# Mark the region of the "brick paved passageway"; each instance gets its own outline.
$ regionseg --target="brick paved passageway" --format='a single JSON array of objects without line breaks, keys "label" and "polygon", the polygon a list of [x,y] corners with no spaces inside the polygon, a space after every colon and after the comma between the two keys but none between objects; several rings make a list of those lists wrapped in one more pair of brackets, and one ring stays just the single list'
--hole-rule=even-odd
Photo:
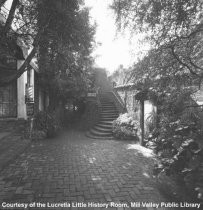
[{"label": "brick paved passageway", "polygon": [[[108,203],[112,201],[117,203],[128,204],[130,207],[130,202],[138,202],[145,201],[160,202],[165,200],[157,189],[156,185],[151,176],[151,168],[153,164],[153,158],[151,154],[148,150],[140,149],[141,147],[135,145],[131,142],[108,140],[101,140],[89,139],[82,134],[74,131],[70,131],[65,133],[56,139],[33,142],[30,147],[13,162],[4,169],[0,174],[0,202],[13,203],[47,202],[53,203],[72,202],[91,202]],[[80,209],[104,209],[102,208],[88,208],[77,208]],[[55,207],[51,209],[69,209],[64,207],[59,208]],[[127,209],[125,208],[108,208],[109,209]],[[131,208],[134,209],[148,209],[146,208]],[[35,209],[50,209],[52,208],[40,208]],[[1,203],[1,209],[7,209],[3,208]],[[71,209],[78,209],[72,207]]]}]

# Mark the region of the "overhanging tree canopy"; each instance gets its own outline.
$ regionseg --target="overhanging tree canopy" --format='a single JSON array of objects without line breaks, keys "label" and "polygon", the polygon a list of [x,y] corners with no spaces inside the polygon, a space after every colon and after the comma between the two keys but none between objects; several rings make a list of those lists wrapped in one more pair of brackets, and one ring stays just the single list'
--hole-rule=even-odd
[{"label": "overhanging tree canopy", "polygon": [[138,32],[136,33],[142,32],[146,33],[146,38],[151,41],[153,48],[166,48],[170,49],[173,57],[182,65],[186,68],[194,75],[200,78],[203,78],[203,70],[201,58],[202,56],[202,42],[203,24],[202,19],[203,11],[202,13],[203,2],[200,0],[176,0],[172,1],[168,0],[155,0],[153,1],[149,0],[145,1],[135,0],[131,0],[127,1],[123,0],[114,0],[112,6],[117,16],[117,24],[119,29],[130,28],[132,33]]},{"label": "overhanging tree canopy", "polygon": [[[45,72],[48,66],[51,67],[54,78],[59,78],[59,73],[64,76],[68,72],[74,71],[79,72],[84,72],[92,61],[90,54],[93,44],[94,26],[90,25],[89,20],[88,9],[82,7],[82,1],[69,0],[63,1],[44,1],[40,0],[36,1],[30,0],[29,1],[21,0],[18,1],[14,0],[5,24],[2,25],[1,35],[2,34],[6,35],[0,40],[3,42],[8,39],[8,35],[12,27],[15,28],[15,32],[16,36],[21,38],[26,44],[32,48],[31,52],[26,59],[24,63],[18,71],[13,75],[7,78],[0,78],[0,86],[8,84],[19,77],[25,71],[33,57],[37,55],[39,62],[41,72]],[[4,2],[2,2],[1,7]]]}]

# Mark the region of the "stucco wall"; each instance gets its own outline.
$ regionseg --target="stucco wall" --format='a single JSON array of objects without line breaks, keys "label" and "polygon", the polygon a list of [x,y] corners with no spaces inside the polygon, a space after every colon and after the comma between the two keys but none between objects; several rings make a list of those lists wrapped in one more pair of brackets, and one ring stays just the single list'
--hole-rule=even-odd
[{"label": "stucco wall", "polygon": [[[138,91],[137,90],[128,88],[124,89],[125,88],[121,89],[117,88],[119,89],[116,90],[122,100],[126,105],[127,112],[138,112],[138,116],[142,115],[141,114],[141,106],[139,101],[135,100],[135,96]],[[150,100],[146,100],[145,102],[144,100],[144,130],[145,134],[148,133],[149,129],[148,125],[149,119],[149,117],[152,116],[151,114],[157,111],[156,107]]]},{"label": "stucco wall", "polygon": [[117,90],[117,92],[126,106],[127,111],[129,112],[133,112],[137,109],[139,109],[139,105],[138,101],[135,100],[135,97],[134,97],[137,92],[137,90]]},{"label": "stucco wall", "polygon": [[[27,81],[27,71],[23,73],[19,79],[18,77],[17,84],[17,118],[20,118],[27,119],[26,111],[25,96],[25,85]],[[23,62],[24,61],[18,61],[17,64],[17,68],[19,69]]]}]

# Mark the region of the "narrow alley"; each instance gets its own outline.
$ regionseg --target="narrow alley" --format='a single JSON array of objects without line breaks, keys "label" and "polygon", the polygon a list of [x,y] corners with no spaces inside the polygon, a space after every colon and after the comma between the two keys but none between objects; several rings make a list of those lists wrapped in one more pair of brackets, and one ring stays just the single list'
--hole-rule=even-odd
[{"label": "narrow alley", "polygon": [[[74,131],[65,132],[56,139],[49,139],[42,141],[32,142],[30,146],[13,162],[4,169],[0,174],[0,202],[4,202],[4,206],[10,203],[26,203],[39,202],[43,203],[82,202],[86,203],[91,202],[103,204],[107,203],[116,202],[114,206],[108,207],[108,209],[131,209],[132,205],[136,208],[138,202],[149,202],[158,203],[166,201],[157,188],[155,180],[152,177],[153,155],[149,150],[137,145],[130,141],[100,140],[90,139],[86,137],[82,133]],[[137,209],[154,209],[137,206]],[[51,208],[54,209],[64,209],[63,207],[59,208]],[[14,209],[12,208],[1,208],[2,209]],[[124,206],[116,206],[116,205],[121,204]],[[81,209],[90,209],[90,207],[84,208]],[[72,209],[77,209],[77,207],[72,207]],[[22,208],[13,208],[17,210]]]}]

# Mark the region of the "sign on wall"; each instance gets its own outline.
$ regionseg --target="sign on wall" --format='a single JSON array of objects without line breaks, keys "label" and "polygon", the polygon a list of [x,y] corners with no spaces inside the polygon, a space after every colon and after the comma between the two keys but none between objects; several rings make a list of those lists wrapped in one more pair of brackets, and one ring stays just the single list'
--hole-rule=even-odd
[{"label": "sign on wall", "polygon": [[26,83],[25,94],[25,103],[35,102],[34,101],[34,87],[32,86],[28,86]]}]

